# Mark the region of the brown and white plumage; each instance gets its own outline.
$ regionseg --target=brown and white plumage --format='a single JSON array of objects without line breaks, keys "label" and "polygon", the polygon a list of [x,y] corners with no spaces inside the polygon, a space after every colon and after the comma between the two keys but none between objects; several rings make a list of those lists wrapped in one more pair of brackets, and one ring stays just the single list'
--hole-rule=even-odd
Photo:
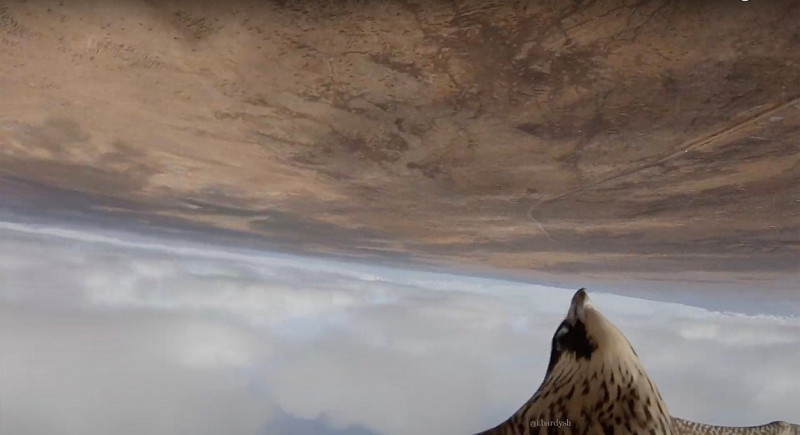
[{"label": "brown and white plumage", "polygon": [[684,420],[679,418],[673,417],[673,423],[674,433],[682,435],[800,435],[800,425],[796,425],[781,421],[778,421],[763,425],[746,427],[731,427],[710,425]]},{"label": "brown and white plumage", "polygon": [[672,417],[653,382],[647,375],[631,345],[621,332],[592,305],[583,288],[574,295],[567,315],[553,336],[550,362],[543,382],[534,395],[515,413],[503,423],[478,435],[594,434],[711,435],[800,435],[800,426],[779,422],[750,427],[725,427],[702,424]]},{"label": "brown and white plumage", "polygon": [[661,396],[641,365],[628,340],[591,303],[585,291],[581,289],[573,297],[569,312],[553,337],[550,362],[543,382],[532,398],[507,420],[483,435],[562,434],[671,434],[671,418]]}]

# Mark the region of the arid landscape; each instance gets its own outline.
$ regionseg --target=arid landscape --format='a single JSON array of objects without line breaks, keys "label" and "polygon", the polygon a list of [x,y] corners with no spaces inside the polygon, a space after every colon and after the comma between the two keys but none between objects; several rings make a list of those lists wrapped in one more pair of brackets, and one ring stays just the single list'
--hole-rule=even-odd
[{"label": "arid landscape", "polygon": [[[800,359],[800,2],[795,0],[311,1],[0,0],[0,434],[127,435],[165,434],[340,435],[472,434],[495,426],[530,399],[549,372],[564,391],[546,417],[561,420],[562,398],[587,421],[616,415],[615,424],[629,432],[639,391],[659,390],[658,412],[704,424],[748,427],[779,420],[799,423]],[[572,295],[583,286],[609,322],[584,322],[583,307],[571,308]],[[590,390],[610,406],[580,405]]]},{"label": "arid landscape", "polygon": [[25,1],[1,0],[0,5],[0,185],[2,214],[20,219],[102,219],[120,225],[195,229],[282,250],[500,272],[511,276],[601,280],[624,275],[655,280],[753,279],[765,288],[796,279],[800,260],[800,3],[789,1],[674,1],[275,2]]}]

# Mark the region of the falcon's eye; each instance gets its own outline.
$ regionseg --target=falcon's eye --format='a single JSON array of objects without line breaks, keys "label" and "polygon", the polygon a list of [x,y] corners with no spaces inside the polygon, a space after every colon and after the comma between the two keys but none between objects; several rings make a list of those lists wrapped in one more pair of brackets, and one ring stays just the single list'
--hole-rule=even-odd
[{"label": "falcon's eye", "polygon": [[563,322],[559,327],[554,336],[553,343],[557,350],[562,350],[564,346],[562,344],[562,339],[569,333],[571,329],[571,325],[569,323]]}]

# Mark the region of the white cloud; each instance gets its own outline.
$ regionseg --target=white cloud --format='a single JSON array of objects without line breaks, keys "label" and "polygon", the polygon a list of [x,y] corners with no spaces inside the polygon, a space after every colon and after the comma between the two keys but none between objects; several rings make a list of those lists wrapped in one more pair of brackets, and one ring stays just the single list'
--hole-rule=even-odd
[{"label": "white cloud", "polygon": [[253,394],[247,389],[251,381],[241,373],[243,356],[257,359],[261,346],[245,333],[230,331],[225,343],[212,341],[212,351],[237,351],[217,361],[209,361],[209,353],[197,352],[197,346],[206,346],[201,336],[185,336],[186,326],[218,334],[227,329],[225,325],[183,315],[175,317],[159,313],[98,313],[92,314],[45,311],[16,306],[2,308],[3,327],[0,331],[0,401],[3,405],[2,434],[97,434],[190,433],[194,434],[255,433],[268,422],[274,406],[268,398]]},{"label": "white cloud", "polygon": [[[532,394],[544,375],[552,333],[565,313],[573,291],[500,281],[293,257],[166,245],[164,241],[126,240],[124,236],[0,225],[0,397],[3,433],[263,433],[272,416],[287,414],[300,418],[323,419],[332,433],[355,424],[385,434],[428,433],[471,433],[504,419]],[[756,424],[800,415],[794,396],[800,387],[795,365],[800,359],[800,319],[718,313],[684,305],[654,302],[607,294],[592,294],[595,304],[628,336],[676,416],[722,424]]]}]

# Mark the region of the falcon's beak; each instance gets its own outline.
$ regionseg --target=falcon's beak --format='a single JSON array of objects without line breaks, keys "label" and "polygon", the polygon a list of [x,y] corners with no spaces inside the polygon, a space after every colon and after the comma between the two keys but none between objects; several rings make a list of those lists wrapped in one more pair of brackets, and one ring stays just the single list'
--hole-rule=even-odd
[{"label": "falcon's beak", "polygon": [[583,319],[584,309],[592,306],[590,299],[587,293],[584,288],[580,288],[574,295],[571,302],[567,317],[572,322],[579,319]]}]

